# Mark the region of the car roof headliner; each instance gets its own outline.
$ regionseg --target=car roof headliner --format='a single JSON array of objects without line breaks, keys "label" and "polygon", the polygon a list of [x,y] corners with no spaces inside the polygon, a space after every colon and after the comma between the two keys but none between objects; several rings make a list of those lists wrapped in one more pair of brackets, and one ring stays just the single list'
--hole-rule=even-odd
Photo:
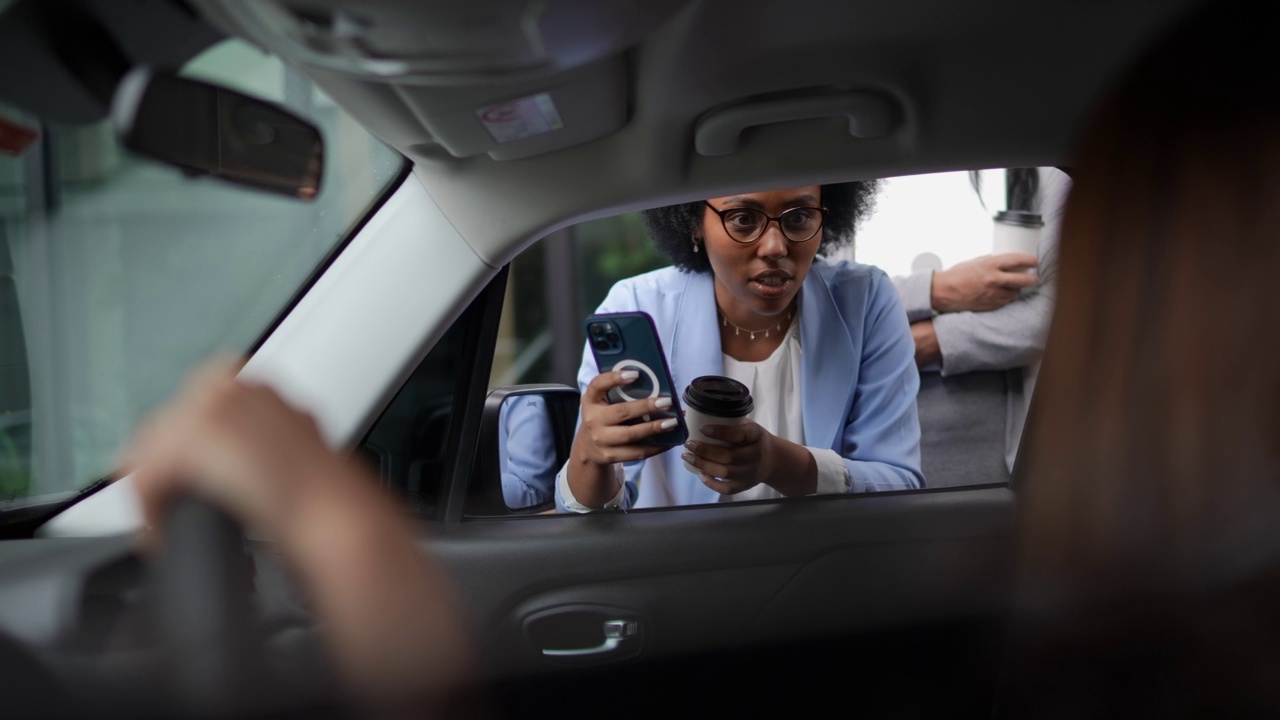
[{"label": "car roof headliner", "polygon": [[[853,0],[847,2],[816,0],[702,0],[689,3],[625,52],[627,124],[603,138],[518,160],[495,160],[484,154],[459,158],[441,150],[414,111],[445,95],[412,83],[317,68],[290,58],[289,44],[263,27],[250,27],[226,10],[238,0],[202,0],[195,4],[225,30],[244,36],[293,60],[355,118],[413,160],[416,173],[452,222],[486,262],[500,266],[529,243],[562,225],[622,211],[746,190],[980,167],[1021,167],[1067,164],[1072,135],[1112,76],[1190,3],[1184,0]],[[752,129],[737,152],[717,157],[699,156],[692,144],[696,120],[711,108],[761,94],[812,87],[875,88],[895,98],[902,118],[891,136],[871,139],[854,139],[837,119],[796,121]],[[475,105],[556,86],[563,73],[510,85],[494,81],[447,92],[470,92]]]}]

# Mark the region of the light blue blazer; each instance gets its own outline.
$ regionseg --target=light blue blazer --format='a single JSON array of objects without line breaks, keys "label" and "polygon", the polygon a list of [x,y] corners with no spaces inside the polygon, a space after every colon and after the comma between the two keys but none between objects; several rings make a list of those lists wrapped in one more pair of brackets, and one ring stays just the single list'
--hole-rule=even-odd
[{"label": "light blue blazer", "polygon": [[[805,446],[832,449],[843,457],[850,477],[849,492],[915,489],[925,486],[920,467],[920,433],[916,402],[919,380],[906,313],[888,276],[880,269],[847,261],[829,262],[820,258],[814,261],[800,292],[800,335],[803,367],[802,410]],[[698,376],[724,374],[712,274],[688,273],[669,267],[623,280],[615,284],[596,313],[641,310],[653,317],[678,393]],[[624,464],[626,479],[623,508],[715,503],[721,497],[683,467],[682,446],[644,461]],[[580,392],[600,373],[586,345],[578,376]],[[557,482],[556,502],[559,510],[566,510]]]}]

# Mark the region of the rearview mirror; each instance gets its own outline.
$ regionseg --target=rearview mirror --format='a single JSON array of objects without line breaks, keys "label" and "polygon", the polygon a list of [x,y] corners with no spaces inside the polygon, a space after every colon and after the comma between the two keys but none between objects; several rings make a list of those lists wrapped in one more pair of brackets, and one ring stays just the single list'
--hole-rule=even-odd
[{"label": "rearview mirror", "polygon": [[189,174],[208,175],[250,187],[308,200],[318,195],[323,169],[323,139],[316,126],[275,104],[208,83],[139,67],[126,74],[114,93],[111,115],[122,146],[140,155],[181,168]]},{"label": "rearview mirror", "polygon": [[482,415],[476,468],[467,502],[467,513],[473,515],[527,514],[554,510],[555,478],[568,459],[579,411],[579,394],[576,388],[555,384],[510,386],[491,391],[486,400]]}]

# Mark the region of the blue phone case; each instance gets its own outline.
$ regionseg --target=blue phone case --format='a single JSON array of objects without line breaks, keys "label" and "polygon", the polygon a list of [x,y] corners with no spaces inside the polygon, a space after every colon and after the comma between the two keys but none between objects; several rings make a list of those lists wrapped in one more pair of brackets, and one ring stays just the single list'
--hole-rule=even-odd
[{"label": "blue phone case", "polygon": [[612,390],[609,397],[611,403],[657,396],[666,396],[672,398],[672,407],[667,411],[627,422],[633,424],[671,416],[678,420],[678,427],[647,439],[640,444],[670,447],[681,445],[687,440],[688,434],[680,402],[680,397],[675,388],[656,329],[650,316],[640,311],[592,315],[585,320],[584,325],[587,341],[600,372],[631,369],[640,372],[640,378],[631,384]]}]

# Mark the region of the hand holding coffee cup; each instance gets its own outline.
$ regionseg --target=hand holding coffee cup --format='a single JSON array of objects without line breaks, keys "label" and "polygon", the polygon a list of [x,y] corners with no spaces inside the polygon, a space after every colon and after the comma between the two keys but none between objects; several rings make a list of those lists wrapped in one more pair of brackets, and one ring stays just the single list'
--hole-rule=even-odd
[{"label": "hand holding coffee cup", "polygon": [[754,406],[749,389],[738,381],[722,376],[701,376],[690,383],[683,396],[686,423],[690,438],[682,457],[686,469],[698,475],[710,488],[727,495],[741,492],[762,482],[765,455],[772,436],[749,419]]},{"label": "hand holding coffee cup", "polygon": [[1030,272],[1039,265],[1035,256],[1022,253],[1002,253],[1004,254],[983,256],[959,263],[944,271],[935,272],[932,278],[930,299],[932,308],[938,313],[957,312],[983,312],[997,309],[1015,300],[1022,289],[1034,286],[1038,283],[1038,277]]},{"label": "hand holding coffee cup", "polygon": [[[737,425],[749,422],[749,416],[755,407],[749,389],[743,384],[730,378],[721,376],[702,376],[694,379],[686,389],[683,396],[686,425],[689,431],[690,440],[720,447],[729,447],[729,442],[708,435],[703,428],[708,425]],[[686,460],[685,467],[695,473],[700,472]]]},{"label": "hand holding coffee cup", "polygon": [[1000,211],[994,218],[992,255],[999,255],[1009,253],[1018,253],[1038,257],[1040,237],[1044,222],[1039,214],[1019,211]]}]

